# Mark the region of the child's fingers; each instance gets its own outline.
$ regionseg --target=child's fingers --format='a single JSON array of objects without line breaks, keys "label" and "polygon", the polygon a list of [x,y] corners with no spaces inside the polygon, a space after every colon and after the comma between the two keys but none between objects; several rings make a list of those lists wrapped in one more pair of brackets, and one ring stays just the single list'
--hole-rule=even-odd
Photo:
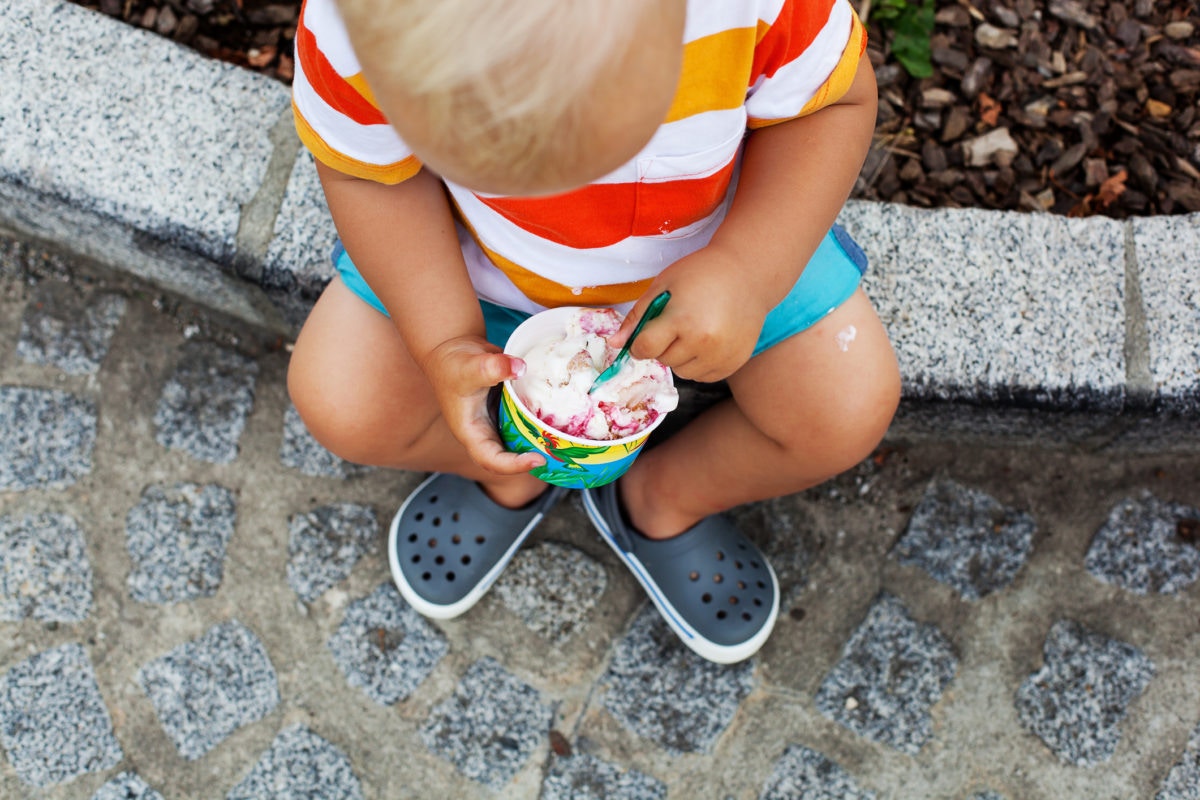
[{"label": "child's fingers", "polygon": [[[608,346],[615,348],[622,348],[641,319],[648,305],[659,292],[652,291],[644,294],[638,299],[626,315],[617,331],[606,339]],[[645,336],[645,330],[639,336],[639,340]]]},{"label": "child's fingers", "polygon": [[544,460],[541,456],[531,453],[518,454],[507,451],[498,440],[489,436],[478,438],[466,443],[468,453],[474,461],[486,469],[499,474],[517,474],[529,471],[544,464]]}]

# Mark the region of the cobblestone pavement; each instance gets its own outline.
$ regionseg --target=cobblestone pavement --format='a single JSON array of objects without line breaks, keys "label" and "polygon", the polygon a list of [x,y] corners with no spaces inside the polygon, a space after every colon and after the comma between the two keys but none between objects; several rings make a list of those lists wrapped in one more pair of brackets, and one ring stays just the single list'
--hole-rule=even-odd
[{"label": "cobblestone pavement", "polygon": [[773,558],[784,589],[784,609],[772,640],[752,661],[726,668],[702,662],[677,643],[594,532],[574,497],[553,511],[487,598],[462,619],[433,625],[408,608],[388,579],[382,544],[389,515],[421,475],[358,468],[330,456],[305,433],[285,393],[286,348],[128,285],[95,280],[23,245],[0,239],[0,795],[4,798],[690,798],[1191,799],[1200,795],[1200,455],[891,443],[848,474],[807,493],[736,510],[736,517]]}]

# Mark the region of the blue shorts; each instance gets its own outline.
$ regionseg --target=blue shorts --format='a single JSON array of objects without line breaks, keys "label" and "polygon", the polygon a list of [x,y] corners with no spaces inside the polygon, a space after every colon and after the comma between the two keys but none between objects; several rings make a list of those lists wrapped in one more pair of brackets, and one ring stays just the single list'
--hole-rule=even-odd
[{"label": "blue shorts", "polygon": [[[866,255],[845,230],[836,224],[826,236],[788,295],[767,315],[753,354],[756,355],[789,337],[810,327],[845,302],[856,290],[867,267]],[[514,329],[528,317],[527,313],[480,300],[485,320],[487,340],[502,348]],[[387,311],[358,271],[339,241],[334,248],[332,259],[344,284],[363,300],[385,315]]]}]

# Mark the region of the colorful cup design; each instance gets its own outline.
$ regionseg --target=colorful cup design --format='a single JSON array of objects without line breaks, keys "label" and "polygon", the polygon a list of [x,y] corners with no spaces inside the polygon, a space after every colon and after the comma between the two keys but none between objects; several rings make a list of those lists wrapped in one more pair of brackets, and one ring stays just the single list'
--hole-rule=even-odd
[{"label": "colorful cup design", "polygon": [[[499,426],[501,439],[508,450],[519,453],[538,452],[546,458],[546,464],[531,471],[532,475],[548,483],[569,488],[594,488],[614,481],[630,467],[651,432],[661,424],[666,415],[661,413],[650,426],[633,435],[614,440],[591,440],[566,434],[547,425],[525,406],[508,380],[502,384],[499,412]],[[565,329],[567,319],[577,310],[573,307],[560,307],[541,312],[524,321],[512,334],[505,348],[507,354],[522,356],[536,343],[561,334]]]}]

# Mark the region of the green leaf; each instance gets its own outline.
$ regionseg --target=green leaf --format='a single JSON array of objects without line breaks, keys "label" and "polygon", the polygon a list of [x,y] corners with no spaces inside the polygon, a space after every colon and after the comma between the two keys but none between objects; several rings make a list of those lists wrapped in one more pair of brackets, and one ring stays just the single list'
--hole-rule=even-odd
[{"label": "green leaf", "polygon": [[934,0],[921,0],[919,5],[908,0],[885,0],[879,10],[871,15],[880,25],[893,31],[891,50],[896,59],[913,78],[926,78],[933,75],[931,55],[931,39],[934,27],[935,11]]}]

